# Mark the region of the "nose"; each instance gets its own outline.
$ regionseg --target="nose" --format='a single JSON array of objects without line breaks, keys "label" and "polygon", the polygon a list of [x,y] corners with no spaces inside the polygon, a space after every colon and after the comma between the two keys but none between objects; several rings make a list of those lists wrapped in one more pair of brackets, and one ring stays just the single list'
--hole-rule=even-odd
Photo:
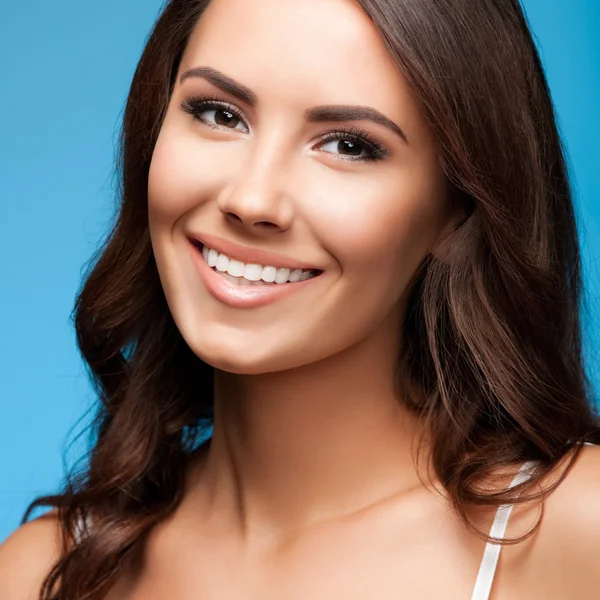
[{"label": "nose", "polygon": [[245,169],[235,177],[219,196],[217,204],[222,214],[233,226],[242,228],[252,233],[280,233],[290,228],[293,218],[293,209],[291,199],[287,196],[284,183],[287,170],[281,161],[273,158],[255,156],[255,160],[250,160]]}]

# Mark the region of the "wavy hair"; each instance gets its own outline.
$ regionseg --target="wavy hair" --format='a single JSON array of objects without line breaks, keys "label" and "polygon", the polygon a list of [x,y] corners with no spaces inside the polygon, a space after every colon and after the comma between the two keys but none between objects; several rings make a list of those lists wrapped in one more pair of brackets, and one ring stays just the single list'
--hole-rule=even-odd
[{"label": "wavy hair", "polygon": [[[450,198],[463,206],[466,216],[435,257],[428,255],[417,272],[404,322],[402,353],[396,385],[415,390],[404,398],[408,407],[426,419],[431,435],[433,469],[465,526],[483,540],[493,540],[470,520],[467,508],[543,499],[560,484],[586,441],[600,443],[600,424],[582,354],[582,284],[580,251],[570,181],[549,87],[519,0],[422,0],[357,0],[381,34],[437,138],[440,160],[449,182]],[[36,498],[27,508],[22,524],[37,506],[55,506],[62,533],[63,553],[43,582],[39,600],[99,600],[105,596],[128,559],[141,549],[150,530],[174,511],[181,499],[186,465],[191,453],[211,441],[206,435],[213,418],[213,369],[190,351],[171,317],[160,282],[148,232],[147,187],[151,158],[186,43],[209,0],[171,0],[166,3],[150,35],[133,78],[125,110],[118,154],[119,208],[107,238],[91,261],[76,301],[73,315],[78,344],[99,400],[91,430],[94,440],[84,468],[69,471],[60,493]],[[479,485],[502,470],[515,470],[526,459],[540,463],[532,479],[509,490],[491,491]],[[563,462],[568,463],[561,477],[546,490],[532,491]],[[78,519],[91,517],[93,528],[76,537]],[[541,520],[521,538],[501,540],[503,544],[520,542],[537,531]]]}]

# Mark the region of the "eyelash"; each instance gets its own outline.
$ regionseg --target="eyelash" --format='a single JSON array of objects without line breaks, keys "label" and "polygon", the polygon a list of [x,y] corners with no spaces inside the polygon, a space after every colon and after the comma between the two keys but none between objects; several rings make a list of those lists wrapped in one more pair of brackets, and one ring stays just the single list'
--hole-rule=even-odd
[{"label": "eyelash", "polygon": [[[345,126],[340,129],[326,134],[320,138],[319,143],[322,145],[332,141],[343,140],[362,145],[369,154],[359,157],[352,157],[337,153],[341,160],[350,161],[370,162],[381,160],[389,156],[390,152],[385,148],[365,129],[355,126]],[[189,114],[206,126],[216,129],[223,129],[223,127],[209,123],[199,118],[199,114],[207,110],[224,110],[244,122],[246,122],[240,110],[235,106],[222,101],[216,97],[208,96],[188,98],[182,101],[180,106],[183,111]]]}]

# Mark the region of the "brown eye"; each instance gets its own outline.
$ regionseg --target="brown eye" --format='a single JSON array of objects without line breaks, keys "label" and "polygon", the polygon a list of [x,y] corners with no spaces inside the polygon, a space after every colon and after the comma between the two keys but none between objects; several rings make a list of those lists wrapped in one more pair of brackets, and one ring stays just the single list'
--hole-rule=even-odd
[{"label": "brown eye", "polygon": [[390,152],[385,148],[367,131],[363,129],[354,127],[348,127],[339,131],[331,132],[325,135],[320,141],[319,147],[321,151],[344,160],[351,161],[374,161],[381,160],[389,156]]},{"label": "brown eye", "polygon": [[330,140],[320,147],[321,149],[341,156],[357,158],[355,157],[363,158],[369,156],[369,149],[361,142],[339,136],[338,138]]},{"label": "brown eye", "polygon": [[217,124],[225,127],[234,128],[240,123],[240,119],[231,113],[224,109],[214,110],[214,120]]},{"label": "brown eye", "polygon": [[242,126],[240,130],[247,131],[247,130],[240,117],[225,108],[207,106],[203,108],[199,108],[195,113],[196,118],[211,127],[222,127],[234,130],[239,128],[240,124]]},{"label": "brown eye", "polygon": [[352,156],[360,156],[365,147],[359,143],[348,140],[340,140],[338,143],[338,149],[340,153]]},{"label": "brown eye", "polygon": [[202,98],[188,98],[181,103],[181,107],[183,111],[193,116],[196,120],[205,125],[217,129],[224,128],[232,130],[242,131],[246,133],[249,131],[240,113],[233,107],[220,101]]}]

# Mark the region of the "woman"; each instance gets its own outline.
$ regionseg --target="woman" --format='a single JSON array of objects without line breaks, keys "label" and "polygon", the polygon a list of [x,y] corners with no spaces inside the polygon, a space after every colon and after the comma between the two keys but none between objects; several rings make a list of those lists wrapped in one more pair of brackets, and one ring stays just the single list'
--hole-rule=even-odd
[{"label": "woman", "polygon": [[39,498],[30,506],[51,505],[55,510],[17,530],[0,551],[0,586],[14,600],[37,594],[44,600],[228,599],[565,598],[597,596],[600,520],[600,430],[581,356],[579,244],[568,178],[547,84],[518,0],[443,1],[341,0],[170,0],[158,21],[135,74],[125,113],[121,155],[122,201],[118,219],[79,295],[75,312],[78,340],[101,398],[89,470],[73,476],[63,494]]}]

